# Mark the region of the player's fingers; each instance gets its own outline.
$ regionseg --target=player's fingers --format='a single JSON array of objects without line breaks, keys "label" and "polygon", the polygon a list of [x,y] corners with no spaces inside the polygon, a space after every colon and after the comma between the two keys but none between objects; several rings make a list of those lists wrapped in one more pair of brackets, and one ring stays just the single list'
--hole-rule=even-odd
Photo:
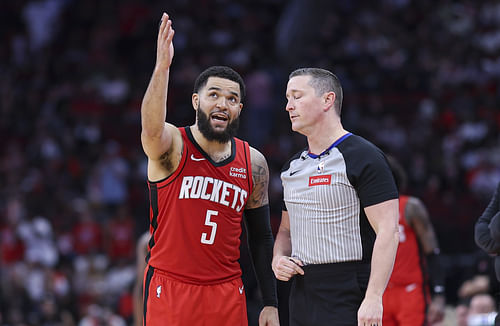
[{"label": "player's fingers", "polygon": [[169,43],[172,42],[173,37],[175,33],[175,32],[173,28],[171,28],[166,40],[168,44]]},{"label": "player's fingers", "polygon": [[161,18],[160,20],[158,34],[158,41],[161,37],[162,33],[165,28],[165,26],[168,20],[168,15],[165,13],[163,13]]},{"label": "player's fingers", "polygon": [[172,21],[171,20],[167,20],[166,24],[165,24],[164,28],[161,33],[162,33],[161,38],[162,40],[166,40],[171,30]]}]

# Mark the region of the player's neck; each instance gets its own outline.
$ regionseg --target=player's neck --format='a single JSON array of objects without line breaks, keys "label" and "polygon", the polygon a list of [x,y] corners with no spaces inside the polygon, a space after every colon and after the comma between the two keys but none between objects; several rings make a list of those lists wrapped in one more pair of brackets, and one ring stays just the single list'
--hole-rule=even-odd
[{"label": "player's neck", "polygon": [[196,125],[191,126],[191,131],[195,140],[207,155],[208,154],[213,161],[218,162],[222,161],[230,157],[232,150],[231,145],[231,141],[225,142],[226,143],[221,143],[217,141],[209,140],[200,132]]}]

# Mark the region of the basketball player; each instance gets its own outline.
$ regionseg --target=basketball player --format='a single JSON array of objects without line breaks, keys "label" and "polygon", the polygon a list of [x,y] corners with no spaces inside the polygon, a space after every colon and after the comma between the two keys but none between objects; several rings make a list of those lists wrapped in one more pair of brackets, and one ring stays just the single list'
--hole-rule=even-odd
[{"label": "basketball player", "polygon": [[[383,298],[384,309],[383,320],[383,326],[394,326],[398,325],[411,326],[419,326],[437,323],[443,320],[445,310],[444,271],[439,258],[440,250],[434,230],[425,207],[421,200],[415,197],[405,195],[400,193],[399,206],[400,211],[399,220],[399,244],[393,271]],[[406,173],[394,157],[389,156],[388,161],[392,171],[399,190],[404,192],[406,183]],[[429,300],[432,293],[432,301]]]},{"label": "basketball player", "polygon": [[151,235],[144,286],[144,325],[201,325],[208,326],[223,325],[232,326],[247,325],[245,293],[238,261],[242,218],[246,221],[250,248],[264,303],[259,319],[259,326],[279,324],[276,297],[276,284],[271,268],[273,238],[270,226],[268,198],[268,167],[264,156],[245,142],[234,137],[245,93],[245,87],[241,76],[229,67],[219,66],[208,68],[200,74],[195,82],[192,103],[197,118],[193,125],[180,128],[165,122],[167,110],[166,106],[169,72],[174,54],[172,22],[164,12],[158,34],[156,64],[142,103],[141,113],[142,127],[141,137],[143,148],[148,158],[148,180],[150,196],[150,227]]}]

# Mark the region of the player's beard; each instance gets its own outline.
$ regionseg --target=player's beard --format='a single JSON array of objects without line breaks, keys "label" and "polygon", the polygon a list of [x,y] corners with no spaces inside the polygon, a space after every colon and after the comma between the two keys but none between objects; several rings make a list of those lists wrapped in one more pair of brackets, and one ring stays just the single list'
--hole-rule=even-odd
[{"label": "player's beard", "polygon": [[217,131],[211,126],[209,118],[199,107],[196,111],[197,119],[197,124],[198,128],[202,134],[207,140],[211,141],[215,141],[221,143],[225,143],[232,139],[236,134],[239,127],[239,117],[228,123],[227,127],[222,131]]}]

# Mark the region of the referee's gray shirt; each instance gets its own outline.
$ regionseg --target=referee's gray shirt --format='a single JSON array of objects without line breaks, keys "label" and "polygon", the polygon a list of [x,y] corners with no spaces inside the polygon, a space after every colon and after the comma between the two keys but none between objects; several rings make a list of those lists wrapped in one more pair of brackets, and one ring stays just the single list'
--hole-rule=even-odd
[{"label": "referee's gray shirt", "polygon": [[320,155],[316,155],[303,151],[293,156],[284,167],[281,174],[283,187],[284,205],[283,209],[288,211],[290,219],[290,228],[292,248],[292,256],[298,258],[306,264],[319,264],[352,261],[370,262],[376,234],[368,221],[363,208],[392,199],[398,198],[398,192],[390,169],[382,151],[362,137],[348,133],[339,139]]}]

